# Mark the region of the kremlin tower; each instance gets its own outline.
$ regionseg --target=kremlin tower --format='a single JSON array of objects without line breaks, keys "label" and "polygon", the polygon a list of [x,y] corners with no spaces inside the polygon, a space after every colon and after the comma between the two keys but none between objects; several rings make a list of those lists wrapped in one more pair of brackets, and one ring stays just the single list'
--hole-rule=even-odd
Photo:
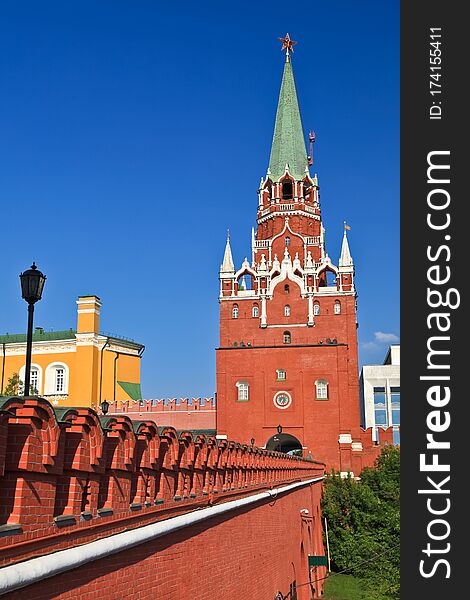
[{"label": "kremlin tower", "polygon": [[355,273],[345,227],[340,256],[336,265],[327,253],[321,210],[318,177],[310,173],[311,159],[307,154],[291,60],[293,42],[287,34],[282,40],[286,54],[268,169],[259,186],[256,231],[252,230],[252,249],[240,267],[235,266],[228,237],[220,270],[220,345],[217,351],[217,431],[220,438],[233,439],[284,452],[296,450],[344,473],[351,472],[358,474],[364,465],[362,443],[367,439],[360,428]]}]

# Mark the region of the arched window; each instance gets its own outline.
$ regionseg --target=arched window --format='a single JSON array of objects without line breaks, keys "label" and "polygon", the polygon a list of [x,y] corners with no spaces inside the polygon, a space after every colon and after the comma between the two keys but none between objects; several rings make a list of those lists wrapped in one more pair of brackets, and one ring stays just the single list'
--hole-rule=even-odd
[{"label": "arched window", "polygon": [[[32,363],[30,374],[30,395],[40,395],[42,392],[42,370],[40,366]],[[22,366],[19,372],[19,377],[18,394],[20,395],[24,393],[25,367],[26,366]]]},{"label": "arched window", "polygon": [[232,318],[234,319],[238,319],[239,313],[239,309],[237,304],[234,304],[232,308]]},{"label": "arched window", "polygon": [[284,316],[289,317],[290,317],[291,313],[291,310],[290,305],[285,305],[284,310]]},{"label": "arched window", "polygon": [[291,240],[289,236],[286,236],[285,239],[285,245],[286,247],[290,246],[290,244]]},{"label": "arched window", "polygon": [[319,400],[327,400],[328,398],[328,382],[325,380],[318,380],[315,382],[316,390],[316,399]]},{"label": "arched window", "polygon": [[284,288],[284,292],[285,294],[289,294],[290,290],[289,285],[287,284],[285,284]]},{"label": "arched window", "polygon": [[252,308],[252,317],[254,318],[258,318],[259,316],[259,308],[257,304],[254,304]]},{"label": "arched window", "polygon": [[341,304],[339,300],[336,300],[334,306],[334,314],[341,314]]},{"label": "arched window", "polygon": [[285,381],[286,379],[286,371],[283,369],[277,369],[276,374],[277,372],[277,380],[280,381]]},{"label": "arched window", "polygon": [[316,316],[320,315],[320,304],[317,302],[315,302],[314,305],[314,316]]},{"label": "arched window", "polygon": [[249,385],[247,382],[241,381],[237,381],[236,385],[238,389],[238,401],[248,401],[249,399]]},{"label": "arched window", "polygon": [[283,340],[284,344],[290,344],[291,342],[291,333],[288,331],[284,331],[283,336]]},{"label": "arched window", "polygon": [[53,363],[47,367],[46,371],[45,390],[45,395],[67,395],[68,391],[69,371],[68,366],[64,363]]},{"label": "arched window", "polygon": [[289,200],[293,198],[293,185],[291,180],[285,180],[282,184],[282,199],[285,200]]}]

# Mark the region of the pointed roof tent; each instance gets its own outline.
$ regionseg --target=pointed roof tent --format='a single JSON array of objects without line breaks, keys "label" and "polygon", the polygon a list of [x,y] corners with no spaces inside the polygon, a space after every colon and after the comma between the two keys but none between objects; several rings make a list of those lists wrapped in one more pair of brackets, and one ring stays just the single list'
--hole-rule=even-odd
[{"label": "pointed roof tent", "polygon": [[235,274],[235,269],[233,260],[232,255],[230,243],[230,235],[228,232],[226,245],[224,255],[223,262],[220,268],[220,273]]},{"label": "pointed roof tent", "polygon": [[272,180],[277,181],[285,172],[286,164],[288,165],[290,174],[297,180],[303,179],[308,171],[308,161],[300,114],[292,66],[289,55],[287,53],[284,69],[279,98],[269,164],[269,173]]},{"label": "pointed roof tent", "polygon": [[344,232],[342,244],[341,255],[339,261],[339,267],[353,267],[353,260],[351,256],[348,242],[346,228]]}]

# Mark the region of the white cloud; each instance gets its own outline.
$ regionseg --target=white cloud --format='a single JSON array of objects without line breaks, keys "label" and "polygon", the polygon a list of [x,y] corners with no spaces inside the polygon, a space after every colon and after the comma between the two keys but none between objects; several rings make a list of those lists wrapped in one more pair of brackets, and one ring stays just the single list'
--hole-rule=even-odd
[{"label": "white cloud", "polygon": [[386,343],[395,343],[399,341],[399,337],[392,333],[386,333],[378,331],[374,333],[375,339],[378,342],[383,344]]}]

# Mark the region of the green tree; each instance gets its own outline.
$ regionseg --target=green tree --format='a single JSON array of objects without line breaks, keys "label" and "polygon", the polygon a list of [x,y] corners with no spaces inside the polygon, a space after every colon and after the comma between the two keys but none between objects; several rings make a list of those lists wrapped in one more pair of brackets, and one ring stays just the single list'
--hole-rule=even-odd
[{"label": "green tree", "polygon": [[363,580],[367,588],[367,600],[399,598],[399,546],[400,540],[399,493],[400,455],[399,449],[393,446],[386,446],[377,460],[374,468],[363,469],[360,481],[350,477],[343,479],[334,471],[326,478],[322,503],[323,514],[328,519],[329,540],[333,570],[348,572]]},{"label": "green tree", "polygon": [[4,390],[3,393],[4,396],[14,396],[18,395],[19,389],[22,385],[22,382],[19,377],[18,373],[13,373],[11,377],[9,378]]},{"label": "green tree", "polygon": [[[22,395],[24,387],[24,383],[19,377],[18,373],[13,373],[11,377],[9,378],[2,395],[7,396],[13,396]],[[37,389],[33,385],[30,388],[30,395],[38,395],[39,393]]]}]

